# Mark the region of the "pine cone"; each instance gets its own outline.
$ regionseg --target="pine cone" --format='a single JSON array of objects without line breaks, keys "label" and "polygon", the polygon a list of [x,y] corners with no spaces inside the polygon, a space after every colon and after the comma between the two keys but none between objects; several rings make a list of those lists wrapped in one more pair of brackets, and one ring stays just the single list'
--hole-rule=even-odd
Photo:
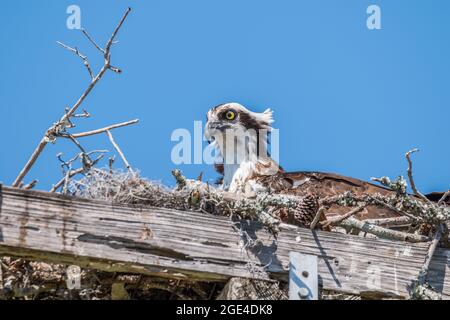
[{"label": "pine cone", "polygon": [[300,226],[305,227],[309,227],[315,216],[319,208],[318,200],[313,194],[309,194],[304,197],[299,205],[295,208],[284,208],[277,210],[277,215],[282,222],[286,223]]}]

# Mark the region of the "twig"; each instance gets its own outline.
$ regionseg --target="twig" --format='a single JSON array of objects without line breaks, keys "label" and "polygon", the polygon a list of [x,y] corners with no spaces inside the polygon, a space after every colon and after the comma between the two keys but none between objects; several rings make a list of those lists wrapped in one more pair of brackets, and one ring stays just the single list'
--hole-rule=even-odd
[{"label": "twig", "polygon": [[57,41],[57,43],[66,49],[72,52],[82,59],[85,66],[86,67],[91,79],[91,81],[94,77],[93,73],[88,60],[87,56],[83,55],[78,49],[77,47],[73,48],[59,41]]},{"label": "twig", "polygon": [[[59,182],[54,185],[53,186],[50,190],[50,192],[56,192],[64,183],[66,179],[66,176],[64,176]],[[84,170],[84,168],[78,168],[80,169],[70,170],[69,171],[69,178],[71,178],[76,175],[83,172]]]},{"label": "twig", "polygon": [[375,197],[369,195],[369,199],[370,199],[376,202],[380,205],[384,206],[394,211],[403,216],[405,216],[409,218],[414,220],[418,220],[418,218],[406,212],[402,211],[398,209],[394,206]]},{"label": "twig", "polygon": [[82,153],[85,153],[85,150],[81,145],[75,138],[76,137],[72,137],[74,136],[70,134],[67,134],[67,137],[79,148]]},{"label": "twig", "polygon": [[130,165],[122,151],[118,145],[115,141],[110,131],[108,130],[104,131],[106,132],[110,141],[122,159],[125,164],[126,168],[132,173],[133,173],[133,170],[132,170]]},{"label": "twig", "polygon": [[369,219],[363,221],[374,225],[381,226],[388,228],[398,226],[396,227],[403,226],[407,226],[409,225],[414,221],[409,218],[410,217],[404,216],[400,217],[388,218],[373,219]]},{"label": "twig", "polygon": [[364,204],[364,205],[359,206],[351,210],[345,214],[337,217],[333,219],[327,220],[329,221],[324,221],[322,225],[323,225],[324,228],[329,226],[330,225],[337,225],[341,223],[341,222],[358,213],[362,211],[367,205]]},{"label": "twig", "polygon": [[71,164],[69,164],[69,169],[66,173],[64,177],[64,179],[62,191],[61,193],[63,194],[67,194],[67,192],[70,176],[70,172],[72,171]]},{"label": "twig", "polygon": [[90,114],[85,110],[83,110],[83,113],[79,114],[73,114],[72,117],[75,118],[89,118],[90,116]]},{"label": "twig", "polygon": [[408,162],[408,171],[407,169],[408,177],[411,185],[412,191],[413,189],[414,194],[426,202],[431,204],[431,201],[427,198],[421,193],[417,190],[413,177],[412,162],[411,158],[411,154],[420,151],[416,148],[409,151],[405,154],[405,156]]},{"label": "twig", "polygon": [[435,251],[438,245],[445,227],[441,223],[438,227],[434,237],[430,244],[424,263],[419,274],[418,284],[420,285],[424,285],[427,279],[428,272],[431,260],[432,260]]},{"label": "twig", "polygon": [[116,73],[120,73],[118,74],[122,73],[122,70],[120,68],[113,66],[111,66],[108,68],[112,71]]},{"label": "twig", "polygon": [[28,190],[33,189],[38,182],[38,180],[34,180],[28,184],[24,186],[23,185],[23,189]]},{"label": "twig", "polygon": [[450,194],[450,190],[448,190],[448,191],[444,193],[444,194],[438,202],[438,205],[442,205],[446,199],[447,199]]},{"label": "twig", "polygon": [[114,155],[110,157],[108,162],[109,164],[109,172],[112,176],[113,172],[113,166],[115,159],[115,155]]},{"label": "twig", "polygon": [[94,46],[95,47],[102,53],[105,54],[105,50],[99,46],[87,32],[85,29],[82,29],[81,31]]},{"label": "twig", "polygon": [[108,41],[105,48],[105,59],[109,61],[109,55],[110,49],[118,32],[129,13],[130,13],[131,9],[132,8],[128,7],[125,13],[114,31],[112,35]]},{"label": "twig", "polygon": [[74,138],[78,138],[90,136],[106,132],[117,128],[126,126],[134,124],[139,122],[139,120],[137,119],[130,121],[116,124],[106,127],[90,131],[80,133],[72,134],[70,135]]},{"label": "twig", "polygon": [[320,220],[320,219],[325,212],[326,210],[327,209],[323,206],[321,206],[318,210],[313,220],[310,225],[310,229],[313,230],[317,227],[316,226]]},{"label": "twig", "polygon": [[186,179],[182,174],[180,170],[176,169],[174,170],[172,170],[172,174],[176,180],[177,186],[177,187],[179,190],[183,189],[186,185]]},{"label": "twig", "polygon": [[410,242],[426,242],[430,240],[429,237],[424,236],[420,235],[397,231],[388,229],[365,222],[356,219],[352,217],[350,217],[339,224],[341,227],[350,228],[355,228],[367,233],[373,234],[379,237],[394,240],[398,240]]},{"label": "twig", "polygon": [[[82,152],[78,154],[74,157],[68,161],[63,161],[61,153],[57,155],[58,159],[62,162],[63,174],[64,177],[56,184],[51,188],[50,192],[54,192],[64,185],[64,192],[66,188],[69,180],[69,179],[77,174],[85,172],[89,170],[94,166],[104,157],[104,153],[108,152],[108,150],[94,150],[87,153]],[[80,158],[81,158],[82,168],[72,170],[72,166],[73,162]],[[89,156],[94,153],[101,153],[97,158],[92,161]],[[64,169],[67,168],[67,171]]]},{"label": "twig", "polygon": [[76,111],[102,77],[106,71],[110,69],[110,48],[120,28],[131,10],[131,8],[128,8],[115,29],[111,37],[108,41],[106,46],[104,55],[105,59],[104,64],[97,75],[93,79],[85,91],[68,111],[64,115],[60,120],[46,131],[43,137],[27,162],[13,183],[13,187],[18,187],[24,178],[30,170],[46,146],[48,142],[52,141],[51,137],[55,136],[61,128],[65,128],[65,125],[68,121],[75,113]]}]

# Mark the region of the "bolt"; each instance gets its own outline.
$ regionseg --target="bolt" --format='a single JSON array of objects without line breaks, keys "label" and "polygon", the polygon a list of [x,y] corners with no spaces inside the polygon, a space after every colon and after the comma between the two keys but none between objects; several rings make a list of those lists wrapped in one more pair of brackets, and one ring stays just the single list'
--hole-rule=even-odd
[{"label": "bolt", "polygon": [[309,295],[309,290],[307,288],[303,287],[299,289],[298,294],[300,298],[304,299],[308,297]]},{"label": "bolt", "polygon": [[308,271],[303,271],[302,274],[303,277],[306,278],[310,275],[309,274]]}]

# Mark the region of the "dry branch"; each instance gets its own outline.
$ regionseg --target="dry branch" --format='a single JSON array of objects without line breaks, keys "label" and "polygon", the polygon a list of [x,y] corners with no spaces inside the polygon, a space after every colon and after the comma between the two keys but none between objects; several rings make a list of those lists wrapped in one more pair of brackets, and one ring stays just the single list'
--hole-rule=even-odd
[{"label": "dry branch", "polygon": [[106,132],[110,141],[122,159],[125,164],[127,170],[133,173],[133,171],[128,161],[122,151],[118,145],[115,141],[110,131],[108,130],[104,131]]},{"label": "dry branch", "polygon": [[323,227],[326,227],[330,225],[338,225],[343,221],[356,214],[362,211],[367,205],[364,204],[357,207],[343,215],[337,217],[333,219],[329,219],[328,221],[325,221],[322,223]]},{"label": "dry branch", "polygon": [[317,225],[320,220],[320,219],[324,214],[326,210],[327,209],[323,206],[321,206],[317,212],[312,222],[311,221],[310,229],[313,230],[315,229]]},{"label": "dry branch", "polygon": [[388,228],[393,227],[402,227],[410,225],[414,220],[412,220],[405,216],[401,216],[403,217],[385,218],[375,219],[371,219],[363,220],[366,222],[374,225],[381,226]]},{"label": "dry branch", "polygon": [[[66,181],[66,174],[61,180],[51,187],[50,192],[56,192]],[[71,178],[78,174],[82,173],[84,170],[84,168],[78,168],[80,169],[70,170],[68,175],[70,179]]]},{"label": "dry branch", "polygon": [[450,190],[448,190],[448,192],[447,190],[438,202],[438,205],[440,205],[444,204],[445,200],[447,199],[450,194]]},{"label": "dry branch", "polygon": [[434,237],[430,244],[427,254],[425,258],[425,261],[422,267],[419,275],[418,284],[422,286],[426,283],[428,272],[432,258],[440,241],[442,235],[444,231],[444,226],[441,224],[437,229]]},{"label": "dry branch", "polygon": [[372,234],[382,238],[394,240],[398,240],[410,242],[426,242],[430,240],[429,237],[424,236],[420,235],[403,232],[384,228],[362,221],[360,221],[352,217],[350,217],[339,224],[341,227],[348,228],[355,228],[364,232]]},{"label": "dry branch", "polygon": [[94,77],[94,75],[90,66],[87,56],[83,55],[78,49],[77,47],[73,48],[59,41],[56,42],[64,48],[72,52],[82,59],[85,66],[86,67],[91,79],[91,81]]},{"label": "dry branch", "polygon": [[27,162],[13,183],[13,187],[19,187],[23,179],[31,169],[38,158],[49,142],[54,142],[57,136],[67,128],[71,126],[70,119],[83,102],[107,70],[111,69],[112,67],[110,62],[111,56],[110,52],[111,46],[120,28],[131,10],[131,8],[128,8],[122,17],[119,23],[108,41],[104,50],[104,64],[96,76],[92,80],[87,88],[71,108],[65,112],[61,119],[49,128],[45,133],[43,137]]},{"label": "dry branch", "polygon": [[22,188],[26,190],[33,189],[38,182],[38,180],[34,179],[36,180],[34,180],[28,184],[22,187]]},{"label": "dry branch", "polygon": [[419,151],[419,150],[415,148],[407,152],[405,155],[406,158],[408,163],[408,171],[407,169],[408,177],[411,185],[412,191],[413,189],[414,194],[423,200],[428,203],[431,203],[431,201],[427,198],[420,192],[417,190],[413,176],[412,164],[411,155],[412,154]]},{"label": "dry branch", "polygon": [[129,121],[112,125],[102,128],[90,131],[79,133],[72,134],[70,135],[74,138],[78,138],[90,136],[102,133],[118,128],[130,125],[135,124],[139,122],[139,119],[136,119]]}]

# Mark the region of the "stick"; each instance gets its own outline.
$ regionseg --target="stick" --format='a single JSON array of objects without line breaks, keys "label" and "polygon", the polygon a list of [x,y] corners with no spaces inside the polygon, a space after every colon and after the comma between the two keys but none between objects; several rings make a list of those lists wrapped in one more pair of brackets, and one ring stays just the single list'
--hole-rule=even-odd
[{"label": "stick", "polygon": [[434,237],[430,244],[424,263],[419,274],[419,285],[424,285],[426,281],[430,264],[433,257],[435,251],[440,241],[443,231],[444,228],[442,224],[440,225],[439,225]]},{"label": "stick", "polygon": [[398,209],[394,206],[390,204],[380,200],[375,197],[369,196],[370,199],[376,202],[380,205],[384,206],[394,211],[403,216],[405,216],[409,218],[414,220],[418,220],[418,218],[406,212],[402,211]]},{"label": "stick", "polygon": [[134,124],[139,122],[139,119],[135,119],[130,121],[116,124],[106,127],[90,131],[80,133],[72,134],[70,135],[74,138],[78,138],[90,136],[102,133],[118,128]]},{"label": "stick", "polygon": [[88,60],[87,58],[88,57],[84,55],[76,48],[77,47],[73,48],[59,41],[57,41],[57,43],[66,49],[72,52],[82,59],[83,61],[83,63],[86,67],[91,79],[91,81],[94,77],[93,73]]},{"label": "stick", "polygon": [[58,127],[66,123],[75,112],[92,90],[100,79],[101,79],[105,72],[110,69],[110,48],[120,28],[131,10],[131,8],[128,8],[107,43],[104,56],[105,60],[104,64],[97,75],[93,79],[85,91],[75,103],[64,115],[58,122],[47,130],[26,164],[14,181],[12,185],[14,187],[19,187],[23,179],[28,173],[50,140],[49,138],[57,133]]},{"label": "stick", "polygon": [[442,205],[447,198],[450,194],[450,190],[446,191],[448,192],[445,192],[441,199],[438,201],[438,205]]},{"label": "stick", "polygon": [[[51,188],[50,192],[55,192],[65,183],[66,177],[65,175],[60,181]],[[70,170],[69,173],[69,178],[71,178],[77,174],[82,173],[84,170],[84,168],[80,168],[75,170]]]},{"label": "stick", "polygon": [[23,187],[23,189],[28,190],[33,189],[38,182],[38,180],[33,180],[33,181]]},{"label": "stick", "polygon": [[355,228],[367,233],[373,234],[379,237],[394,240],[398,240],[410,242],[426,242],[430,240],[429,237],[392,230],[388,229],[365,222],[356,219],[352,217],[350,217],[340,223],[339,226],[347,228]]},{"label": "stick", "polygon": [[357,207],[343,215],[323,222],[323,227],[327,227],[330,225],[337,225],[339,224],[346,219],[362,211],[366,206],[367,205],[362,205]]},{"label": "stick", "polygon": [[411,154],[420,151],[416,148],[409,151],[405,154],[405,156],[408,162],[408,171],[407,169],[408,177],[411,185],[412,191],[413,189],[414,194],[426,202],[431,204],[431,201],[427,198],[421,193],[417,190],[413,177],[412,162],[411,158]]},{"label": "stick", "polygon": [[386,227],[386,228],[393,227],[398,226],[396,227],[403,226],[407,226],[411,224],[413,220],[405,216],[401,216],[403,217],[385,218],[375,219],[371,219],[363,220],[366,222],[374,225]]},{"label": "stick", "polygon": [[109,172],[112,176],[113,172],[113,165],[115,160],[115,156],[111,156],[109,159],[108,164],[109,162]]},{"label": "stick", "polygon": [[108,136],[110,141],[122,159],[125,164],[126,168],[132,173],[133,173],[133,170],[132,170],[130,165],[125,156],[118,145],[115,141],[110,131],[108,130],[106,130],[106,132]]},{"label": "stick", "polygon": [[322,206],[321,206],[317,212],[313,220],[310,225],[310,229],[313,230],[315,229],[317,224],[322,216],[326,210],[326,208]]},{"label": "stick", "polygon": [[128,7],[125,13],[121,19],[119,23],[115,29],[112,35],[108,41],[106,45],[105,52],[105,58],[108,62],[109,65],[109,55],[110,49],[118,32],[129,13],[130,13],[131,9],[132,8]]},{"label": "stick", "polygon": [[87,32],[85,29],[82,29],[81,31],[94,46],[95,47],[102,53],[105,54],[105,50],[100,47]]}]

